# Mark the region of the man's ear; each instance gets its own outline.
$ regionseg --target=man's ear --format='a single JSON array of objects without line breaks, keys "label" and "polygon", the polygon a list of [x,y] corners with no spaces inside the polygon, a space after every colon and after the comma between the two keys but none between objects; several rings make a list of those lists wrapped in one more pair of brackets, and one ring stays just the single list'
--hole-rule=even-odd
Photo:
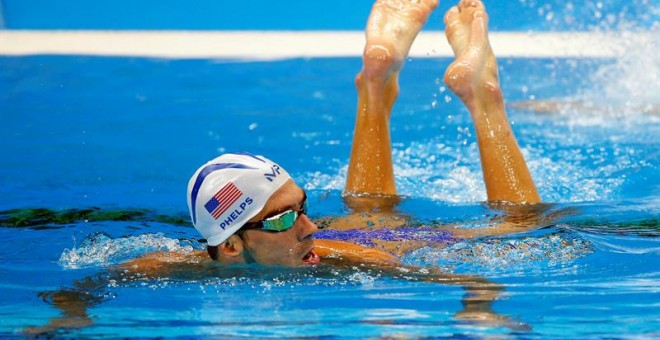
[{"label": "man's ear", "polygon": [[244,245],[242,240],[239,236],[235,235],[231,235],[230,237],[218,246],[220,251],[220,255],[228,258],[237,257],[241,256],[244,250]]}]

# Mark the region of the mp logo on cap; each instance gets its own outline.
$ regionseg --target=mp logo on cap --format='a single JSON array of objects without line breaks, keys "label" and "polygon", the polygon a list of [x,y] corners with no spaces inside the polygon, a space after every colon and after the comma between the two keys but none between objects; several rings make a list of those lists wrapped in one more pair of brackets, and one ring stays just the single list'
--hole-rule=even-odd
[{"label": "mp logo on cap", "polygon": [[280,173],[280,168],[277,164],[273,164],[271,168],[271,173],[264,173],[265,178],[269,181],[272,182]]}]

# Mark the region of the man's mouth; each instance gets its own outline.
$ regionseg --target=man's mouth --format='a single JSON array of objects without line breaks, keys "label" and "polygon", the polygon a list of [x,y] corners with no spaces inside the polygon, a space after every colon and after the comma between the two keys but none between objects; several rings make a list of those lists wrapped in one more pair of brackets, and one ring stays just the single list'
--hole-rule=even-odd
[{"label": "man's mouth", "polygon": [[302,262],[307,264],[310,265],[314,265],[320,263],[320,257],[315,253],[313,247],[311,250],[307,252],[305,256],[302,258]]}]

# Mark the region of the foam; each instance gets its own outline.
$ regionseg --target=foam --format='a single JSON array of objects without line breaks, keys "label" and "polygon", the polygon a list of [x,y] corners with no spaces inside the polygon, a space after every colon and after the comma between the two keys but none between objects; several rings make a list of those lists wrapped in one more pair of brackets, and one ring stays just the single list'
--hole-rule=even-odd
[{"label": "foam", "polygon": [[67,269],[73,269],[89,267],[105,266],[119,263],[136,258],[146,253],[159,251],[168,252],[178,252],[189,253],[200,246],[189,241],[174,239],[166,237],[161,233],[114,238],[103,232],[95,232],[83,239],[79,246],[75,246],[71,249],[64,249],[57,263]]},{"label": "foam", "polygon": [[[626,179],[616,174],[625,171],[638,160],[633,146],[617,146],[613,150],[593,148],[581,149],[575,148],[573,144],[582,144],[576,137],[557,136],[557,141],[549,141],[552,157],[546,156],[547,152],[541,148],[530,146],[522,148],[530,170],[544,200],[551,202],[570,202],[603,201],[614,199]],[[425,198],[455,204],[484,202],[487,198],[476,143],[465,146],[459,141],[452,145],[443,143],[439,137],[426,141],[412,142],[407,146],[393,148],[393,157],[398,194],[405,196]],[[318,189],[323,190],[343,190],[346,176],[347,165],[342,165],[338,168],[329,168],[326,173],[318,172],[304,173],[296,177],[306,190]],[[585,158],[602,163],[599,167],[585,161]],[[562,151],[563,143],[568,143],[571,148]]]},{"label": "foam", "polygon": [[555,233],[539,237],[505,238],[477,239],[457,242],[441,249],[430,247],[420,248],[403,257],[403,264],[417,266],[433,266],[459,268],[468,268],[472,269],[481,267],[503,269],[501,268],[524,267],[537,265],[541,263],[552,265],[570,262],[583,257],[593,252],[591,243],[576,236],[563,233]]},{"label": "foam", "polygon": [[[620,48],[620,53],[612,57],[611,62],[603,62],[599,60],[590,60],[598,64],[596,70],[587,76],[586,87],[578,89],[574,95],[563,98],[552,99],[548,101],[553,108],[553,123],[573,127],[614,127],[634,132],[641,125],[650,123],[655,124],[660,123],[660,93],[656,87],[660,78],[660,58],[657,57],[660,52],[660,22],[648,27],[640,27],[638,22],[628,20],[620,13],[621,17],[609,21],[603,21],[597,25],[587,28],[593,32],[607,32]],[[583,65],[569,64],[577,74],[581,74]],[[644,8],[648,11],[658,13],[659,9],[644,3]],[[545,104],[535,104],[531,97],[532,102],[526,103],[532,107],[547,108]]]},{"label": "foam", "polygon": [[[395,177],[398,193],[403,196],[422,197],[453,203],[476,202],[485,200],[485,187],[481,178],[481,172],[478,163],[470,162],[464,164],[463,159],[479,160],[475,146],[471,145],[466,148],[461,145],[454,146],[445,144],[437,140],[433,140],[426,142],[413,142],[405,148],[393,147],[393,156]],[[347,164],[343,164],[333,173],[310,172],[302,174],[297,177],[307,190],[315,189],[328,190],[343,190],[347,171]]]},{"label": "foam", "polygon": [[[614,63],[603,65],[592,75],[591,80],[592,87],[586,90],[579,96],[583,99],[598,103],[606,103],[611,108],[607,114],[617,116],[641,115],[645,109],[654,110],[652,106],[660,106],[660,93],[656,87],[660,78],[660,59],[658,55],[660,51],[660,24],[656,24],[651,30],[649,35],[641,34],[633,30],[624,30],[617,32],[623,42],[624,52]],[[656,118],[655,122],[660,122],[660,112],[651,112],[650,118]]]}]

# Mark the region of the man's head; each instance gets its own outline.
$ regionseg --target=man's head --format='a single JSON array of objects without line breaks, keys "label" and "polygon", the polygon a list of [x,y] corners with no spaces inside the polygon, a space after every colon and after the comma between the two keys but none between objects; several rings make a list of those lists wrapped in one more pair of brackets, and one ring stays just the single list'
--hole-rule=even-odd
[{"label": "man's head", "polygon": [[318,263],[318,257],[313,251],[312,235],[318,230],[315,224],[310,221],[303,210],[305,192],[295,184],[285,170],[265,157],[246,154],[225,154],[208,162],[197,170],[190,180],[188,187],[188,203],[192,220],[195,227],[207,240],[211,257],[222,262],[233,263],[257,262],[264,264],[293,266]]}]

